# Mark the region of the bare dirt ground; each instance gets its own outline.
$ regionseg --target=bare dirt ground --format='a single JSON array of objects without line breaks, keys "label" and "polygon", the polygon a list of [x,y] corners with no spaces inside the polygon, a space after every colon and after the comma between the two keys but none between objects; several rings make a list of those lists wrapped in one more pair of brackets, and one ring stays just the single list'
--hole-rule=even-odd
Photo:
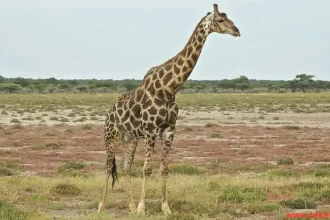
[{"label": "bare dirt ground", "polygon": [[[219,167],[219,172],[230,172],[230,163],[241,164],[242,169],[252,168],[253,164],[262,162],[275,163],[278,158],[285,156],[289,156],[302,165],[320,162],[330,162],[330,141],[329,114],[297,115],[282,114],[265,115],[265,119],[258,119],[254,116],[243,116],[239,113],[226,115],[226,122],[223,114],[207,113],[184,112],[178,122],[178,127],[171,153],[171,161],[176,163],[181,162],[207,166],[213,163],[220,163],[224,165]],[[69,123],[51,122],[52,126],[47,123],[37,124],[29,121],[21,126],[5,123],[7,119],[1,118],[2,127],[0,131],[0,161],[5,162],[18,162],[26,172],[41,175],[50,175],[56,171],[56,167],[61,163],[72,160],[74,161],[89,162],[93,164],[92,168],[102,169],[105,162],[105,148],[103,138],[103,122],[99,121],[87,127],[79,123]],[[33,147],[53,142],[59,145],[59,149],[33,150]],[[137,154],[137,163],[142,162],[144,142],[140,141]],[[161,149],[158,143],[154,159],[158,162]],[[119,159],[121,156],[122,149],[117,149]],[[273,120],[273,117],[279,117],[279,120]],[[91,120],[83,123],[91,124]],[[218,123],[216,125],[210,123]]]}]

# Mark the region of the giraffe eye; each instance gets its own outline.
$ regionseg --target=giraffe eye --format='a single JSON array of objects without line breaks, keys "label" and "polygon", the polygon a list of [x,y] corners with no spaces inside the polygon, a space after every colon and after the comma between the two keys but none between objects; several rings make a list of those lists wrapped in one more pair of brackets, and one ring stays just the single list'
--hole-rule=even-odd
[{"label": "giraffe eye", "polygon": [[219,23],[223,23],[225,21],[223,20],[218,20]]}]

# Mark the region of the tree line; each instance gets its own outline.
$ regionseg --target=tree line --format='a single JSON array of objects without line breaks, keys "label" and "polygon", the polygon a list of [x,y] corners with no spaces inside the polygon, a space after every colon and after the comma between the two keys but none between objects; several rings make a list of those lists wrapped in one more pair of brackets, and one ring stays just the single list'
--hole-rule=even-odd
[{"label": "tree line", "polygon": [[[280,92],[318,92],[330,89],[330,81],[314,80],[315,75],[301,74],[297,74],[293,80],[262,80],[250,79],[246,76],[243,75],[233,79],[211,80],[188,80],[179,91],[183,93],[203,93],[207,92],[218,93],[249,92]],[[42,79],[35,79],[18,77],[16,78],[6,78],[0,75],[0,92],[5,93],[25,93],[34,92],[43,93],[66,92],[89,93],[116,92],[125,92],[135,88],[142,82],[142,80],[130,79],[118,80],[106,79],[108,80],[86,79],[68,79],[68,80],[52,78]]]}]

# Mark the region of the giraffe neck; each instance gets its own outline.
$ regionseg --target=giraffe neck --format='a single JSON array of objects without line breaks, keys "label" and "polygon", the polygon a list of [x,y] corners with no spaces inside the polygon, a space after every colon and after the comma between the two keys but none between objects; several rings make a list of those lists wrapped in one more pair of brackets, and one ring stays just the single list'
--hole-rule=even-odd
[{"label": "giraffe neck", "polygon": [[209,28],[211,24],[207,16],[206,16],[199,22],[190,38],[183,49],[174,57],[168,61],[163,65],[165,73],[163,84],[163,88],[170,94],[175,95],[179,90],[188,78],[196,65],[207,37],[210,33]]},{"label": "giraffe neck", "polygon": [[175,56],[167,61],[161,65],[151,68],[145,76],[142,82],[136,92],[143,93],[142,91],[145,91],[147,95],[156,98],[160,100],[167,100],[169,101],[174,100],[176,94],[188,78],[193,70],[197,62],[202,50],[204,44],[210,32],[210,27],[212,23],[213,17],[213,13],[202,18],[196,27],[193,33],[183,49]]}]

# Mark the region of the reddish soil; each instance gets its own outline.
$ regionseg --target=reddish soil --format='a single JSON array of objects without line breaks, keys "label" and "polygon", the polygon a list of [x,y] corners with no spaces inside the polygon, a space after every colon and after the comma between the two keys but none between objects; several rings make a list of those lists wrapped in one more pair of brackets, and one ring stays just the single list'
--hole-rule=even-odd
[{"label": "reddish soil", "polygon": [[[189,127],[185,126],[178,127],[171,151],[171,163],[187,163],[211,167],[216,167],[216,172],[260,171],[266,162],[275,163],[280,157],[292,157],[296,164],[303,166],[317,162],[330,162],[330,128],[319,128],[301,127],[297,129],[290,129],[282,127],[247,126],[243,125],[227,126],[210,127],[198,126]],[[103,125],[93,125],[92,129],[83,129],[82,125],[77,126],[61,125],[48,126],[40,125],[25,126],[18,129],[6,124],[0,131],[0,163],[17,163],[21,165],[21,171],[34,172],[39,175],[46,176],[54,175],[59,164],[69,161],[82,162],[93,162],[88,168],[90,172],[103,169],[105,161],[105,147],[103,139]],[[31,146],[48,143],[53,141],[61,146],[57,149],[39,150],[33,150]],[[135,164],[141,165],[143,160],[144,144],[142,139],[139,143]],[[157,169],[161,153],[160,145],[158,142],[153,160]],[[118,159],[122,156],[122,147],[117,152]]]}]

